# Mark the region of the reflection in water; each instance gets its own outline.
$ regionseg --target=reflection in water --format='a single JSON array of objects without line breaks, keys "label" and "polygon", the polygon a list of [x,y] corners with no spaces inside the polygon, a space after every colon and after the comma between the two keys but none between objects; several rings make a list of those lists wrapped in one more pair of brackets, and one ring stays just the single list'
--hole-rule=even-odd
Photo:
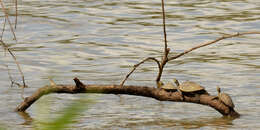
[{"label": "reflection in water", "polygon": [[139,126],[157,126],[157,125],[162,127],[169,128],[179,128],[192,129],[205,127],[210,126],[220,126],[223,128],[230,128],[233,124],[232,125],[232,120],[230,119],[225,118],[221,117],[222,118],[215,118],[195,119],[193,120],[189,119],[175,120],[171,120],[159,119],[154,121],[150,121],[137,123],[130,123],[126,125],[129,126],[133,128]]},{"label": "reflection in water", "polygon": [[[182,128],[191,129],[204,127],[211,126],[221,126],[221,128],[229,128],[233,125],[232,122],[233,120],[230,118],[224,117],[220,117],[222,118],[207,118],[193,119],[185,118],[181,120],[163,119],[159,118],[152,121],[146,120],[135,119],[129,118],[127,123],[123,124],[120,125],[118,122],[120,119],[115,120],[110,123],[113,124],[114,127],[123,127],[132,128],[145,127],[158,126],[170,128],[177,128],[181,126]],[[21,124],[23,125],[31,125],[33,118],[26,112],[18,112],[18,113],[24,120],[25,122]],[[46,124],[43,122],[41,122],[41,124]]]},{"label": "reflection in water", "polygon": [[[86,83],[95,84],[118,84],[133,65],[146,57],[155,57],[160,58],[163,45],[163,38],[161,24],[161,3],[157,0],[142,1],[138,0],[105,1],[101,0],[83,0],[71,1],[65,0],[53,1],[43,0],[39,1],[23,0],[19,7],[18,27],[16,32],[18,43],[6,40],[16,55],[22,67],[29,86],[25,92],[26,97],[32,94],[36,89],[50,83],[46,77],[52,76],[58,83],[73,84],[73,78],[77,76]],[[74,128],[89,129],[120,129],[124,128],[141,129],[206,128],[210,129],[219,128],[240,128],[253,129],[260,128],[259,119],[260,107],[259,103],[260,99],[259,77],[260,72],[259,35],[254,35],[224,40],[217,44],[200,49],[167,64],[162,80],[170,80],[175,77],[181,81],[188,80],[198,82],[207,89],[207,91],[215,95],[217,94],[215,87],[219,86],[230,94],[238,111],[245,116],[233,121],[221,118],[217,112],[207,107],[190,104],[159,102],[152,99],[124,95],[121,99],[113,95],[103,95],[96,99],[98,103],[89,110],[81,114]],[[175,0],[177,1],[166,1],[166,20],[169,46],[173,51],[172,56],[202,42],[210,41],[225,34],[258,30],[260,27],[259,2],[251,0],[220,0],[212,1],[208,0],[192,1]],[[16,79],[19,74],[15,70],[15,64],[2,56],[0,63],[0,76],[1,92],[0,111],[1,116],[0,122],[10,125],[18,129],[30,126],[30,118],[28,118],[29,125],[17,125],[25,120],[17,118],[17,114],[12,111],[20,101],[20,97],[16,95],[21,91],[15,88],[9,88],[8,76],[2,62],[8,63]],[[153,86],[157,70],[156,64],[149,62],[140,67],[125,84]],[[52,115],[56,114],[69,100],[73,101],[78,95],[58,95],[50,95],[54,97],[47,100],[53,103],[49,110]],[[32,106],[27,112],[34,118],[38,114],[44,116],[45,112],[39,111],[35,112],[36,107]],[[5,38],[8,39],[8,33]]]},{"label": "reflection in water", "polygon": [[16,112],[24,119],[24,123],[21,124],[24,125],[31,125],[31,124],[33,120],[29,114],[30,113],[24,112]]}]

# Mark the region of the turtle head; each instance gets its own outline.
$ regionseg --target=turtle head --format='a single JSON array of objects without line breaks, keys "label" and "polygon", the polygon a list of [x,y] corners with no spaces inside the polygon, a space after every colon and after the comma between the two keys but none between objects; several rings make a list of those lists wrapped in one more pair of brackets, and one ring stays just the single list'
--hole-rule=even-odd
[{"label": "turtle head", "polygon": [[160,88],[165,84],[161,81],[160,81],[158,82],[157,83],[157,87]]},{"label": "turtle head", "polygon": [[173,78],[173,82],[178,86],[179,86],[179,81],[175,78]]},{"label": "turtle head", "polygon": [[218,93],[222,92],[221,91],[220,87],[218,85],[217,88]]}]

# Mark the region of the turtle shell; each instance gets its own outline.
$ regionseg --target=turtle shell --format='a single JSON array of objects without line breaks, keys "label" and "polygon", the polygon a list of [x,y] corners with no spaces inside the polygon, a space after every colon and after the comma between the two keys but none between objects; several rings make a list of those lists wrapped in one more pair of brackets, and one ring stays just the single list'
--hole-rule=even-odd
[{"label": "turtle shell", "polygon": [[235,107],[230,96],[228,94],[224,93],[220,93],[219,96],[218,96],[221,101],[226,105],[232,108],[234,108]]},{"label": "turtle shell", "polygon": [[162,89],[169,90],[177,90],[177,87],[171,83],[167,83],[161,87]]},{"label": "turtle shell", "polygon": [[182,83],[179,87],[182,92],[193,92],[205,90],[205,88],[194,82],[190,81],[185,81],[187,82]]}]

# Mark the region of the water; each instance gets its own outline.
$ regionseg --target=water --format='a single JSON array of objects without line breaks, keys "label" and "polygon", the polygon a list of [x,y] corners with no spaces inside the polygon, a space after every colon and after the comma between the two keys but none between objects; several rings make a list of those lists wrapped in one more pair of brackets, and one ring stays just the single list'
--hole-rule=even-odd
[{"label": "water", "polygon": [[[18,44],[11,40],[11,34],[6,32],[4,39],[16,55],[23,69],[27,83],[30,87],[25,90],[25,95],[29,96],[39,88],[49,83],[48,77],[52,77],[57,83],[68,84],[73,84],[73,78],[77,77],[86,83],[95,84],[118,84],[130,69],[132,65],[147,57],[155,57],[159,59],[162,54],[163,44],[161,9],[159,0],[139,1],[135,0],[129,1],[104,0],[50,1],[45,0],[37,1],[23,0],[19,5],[18,27],[16,32]],[[86,97],[97,101],[88,110],[80,114],[71,128],[88,129],[182,129],[186,128],[205,129],[255,129],[260,128],[259,122],[260,118],[260,56],[259,35],[250,35],[224,40],[218,43],[195,51],[167,64],[162,77],[164,81],[170,80],[174,77],[182,81],[190,80],[200,83],[212,94],[216,94],[216,86],[221,86],[225,92],[230,94],[236,106],[236,110],[242,114],[241,118],[234,120],[226,120],[217,112],[211,108],[195,104],[167,102],[160,102],[153,99],[133,96],[123,96],[95,94],[90,94]],[[173,52],[172,56],[200,43],[212,40],[225,34],[249,31],[260,31],[260,3],[252,0],[234,0],[230,1],[220,0],[203,0],[197,1],[193,0],[166,1],[167,29],[169,46]],[[10,88],[10,83],[4,63],[8,64],[15,79],[21,81],[13,60],[5,56],[1,48],[0,74],[1,94],[0,123],[11,129],[29,129],[35,127],[34,123],[28,123],[23,117],[13,111],[21,101],[20,88]],[[29,118],[43,124],[61,114],[64,107],[80,98],[82,94],[75,95],[65,94],[53,94],[44,97],[39,100],[27,110]],[[157,71],[156,63],[148,62],[136,71],[125,84],[130,85],[146,85],[153,86]],[[3,22],[3,14],[1,14],[1,22]],[[11,15],[15,12],[10,11]]]}]

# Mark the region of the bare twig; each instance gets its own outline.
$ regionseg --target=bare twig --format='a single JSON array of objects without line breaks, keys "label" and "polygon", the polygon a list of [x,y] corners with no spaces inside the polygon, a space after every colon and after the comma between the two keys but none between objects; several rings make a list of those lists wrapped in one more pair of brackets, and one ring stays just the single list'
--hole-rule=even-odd
[{"label": "bare twig", "polygon": [[21,88],[22,88],[21,97],[23,99],[24,99],[24,95],[23,97],[24,93],[24,88],[26,88],[22,85],[21,85],[12,78],[10,70],[8,66],[9,65],[5,65],[7,69],[8,73],[9,79],[11,82],[11,86],[12,88],[14,84]]},{"label": "bare twig", "polygon": [[120,85],[123,86],[124,83],[127,79],[134,71],[138,66],[146,61],[151,59],[156,61],[158,65],[158,70],[159,68],[158,74],[156,80],[158,86],[159,81],[160,81],[163,70],[164,67],[168,60],[168,55],[170,51],[170,48],[167,47],[167,37],[165,19],[165,13],[164,4],[164,0],[161,1],[162,13],[162,18],[163,26],[164,42],[164,52],[160,63],[157,59],[149,57],[142,61],[138,64],[136,64],[132,70],[127,75],[123,81],[122,81]]},{"label": "bare twig", "polygon": [[239,33],[228,35],[226,35],[216,39],[217,40],[209,41],[211,42],[202,43],[198,45],[183,52],[175,56],[169,58],[168,61],[170,61],[178,58],[192,51],[202,47],[207,46],[222,40],[234,37],[242,36],[243,35],[256,34],[260,34],[260,32],[256,31],[254,32],[247,32]]},{"label": "bare twig", "polygon": [[4,18],[4,22],[2,31],[1,36],[1,41],[2,39],[4,34],[6,22],[6,18]]},{"label": "bare twig", "polygon": [[158,72],[157,78],[156,79],[157,85],[161,78],[161,76],[163,72],[164,67],[168,60],[168,55],[170,51],[170,48],[167,47],[167,37],[166,28],[165,11],[165,7],[164,0],[161,0],[162,14],[163,18],[162,16],[163,23],[163,27],[164,41],[164,54],[160,63],[160,68]]},{"label": "bare twig", "polygon": [[166,30],[165,17],[165,13],[164,4],[164,0],[162,0],[161,4],[162,2],[161,8],[162,6],[162,10],[163,20],[162,18],[163,22],[163,26],[164,40],[164,57],[167,57],[166,53],[167,51],[167,37]]},{"label": "bare twig", "polygon": [[123,86],[125,82],[131,74],[135,71],[138,66],[149,60],[152,60],[156,62],[158,66],[160,72],[161,69],[160,64],[160,63],[156,58],[152,57],[149,57],[143,60],[137,64],[134,65],[132,70],[128,73],[124,79],[120,84],[120,86]]},{"label": "bare twig", "polygon": [[[16,82],[14,81],[11,75],[10,69],[9,69],[8,65],[5,65],[7,69],[8,73],[9,79],[11,82],[11,87],[13,87],[13,84],[16,84]],[[18,82],[17,85],[18,84],[19,84]]]},{"label": "bare twig", "polygon": [[24,75],[20,66],[20,65],[15,56],[5,43],[1,40],[0,41],[2,44],[5,50],[7,50],[10,54],[14,60],[16,64],[22,78],[23,83],[22,87],[23,86],[22,88],[27,87],[26,83],[25,85],[25,80]]},{"label": "bare twig", "polygon": [[[208,42],[200,44],[201,45],[196,46],[185,51],[175,56],[168,58],[168,54],[170,53],[170,48],[167,47],[167,36],[166,32],[165,15],[164,0],[162,0],[161,3],[162,3],[161,7],[162,7],[163,30],[164,36],[164,53],[162,57],[161,62],[160,62],[157,60],[159,70],[158,73],[156,80],[158,86],[158,84],[161,78],[163,71],[164,67],[167,63],[167,62],[178,58],[196,49],[212,44],[224,39],[235,37],[243,35],[252,34],[260,34],[260,32],[250,32],[238,33],[236,34],[223,36],[213,41]],[[120,85],[123,86],[124,83],[127,79],[135,70],[138,66],[147,60],[151,59],[149,58],[148,58],[138,63],[140,64],[135,65],[133,69],[127,75],[123,81],[122,81]]]},{"label": "bare twig", "polygon": [[1,8],[2,6],[2,11],[3,11],[5,15],[5,19],[6,18],[8,22],[12,33],[13,33],[14,39],[16,42],[16,36],[12,25],[10,20],[8,16],[8,14],[6,10],[2,1],[3,0],[0,0]]},{"label": "bare twig", "polygon": [[[8,16],[8,12],[7,12],[5,7],[2,1],[3,0],[0,0],[0,3],[2,8],[1,8],[3,12],[5,15],[5,19],[2,31],[1,39],[0,41],[2,44],[4,49],[4,53],[6,56],[6,49],[12,57],[17,66],[18,69],[20,74],[21,74],[22,79],[23,83],[23,85],[18,84],[20,83],[15,82],[11,76],[10,70],[9,70],[8,66],[6,66],[8,71],[9,78],[11,82],[11,86],[15,85],[14,84],[22,88],[22,92],[21,96],[23,99],[24,89],[24,88],[28,86],[25,83],[24,75],[20,66],[20,65],[15,56],[5,43],[3,41],[3,35],[5,30],[6,22],[7,21],[10,27],[10,29],[13,35],[15,41],[17,42],[16,36],[12,25],[10,20]],[[17,25],[17,14],[18,16],[17,0],[15,0],[15,8],[16,12],[15,25],[15,29]]]},{"label": "bare twig", "polygon": [[18,18],[17,19],[18,15],[18,4],[17,0],[15,0],[15,13],[16,11],[15,18],[15,30],[17,26],[17,22]]},{"label": "bare twig", "polygon": [[7,49],[9,53],[10,53],[16,64],[21,75],[23,83],[23,86],[26,87],[24,75],[20,66],[20,65],[17,60],[15,56],[11,51],[9,48]]},{"label": "bare twig", "polygon": [[164,55],[160,64],[160,71],[158,73],[156,80],[157,84],[158,84],[159,80],[160,82],[161,76],[163,72],[164,67],[168,61],[168,55],[170,51],[170,47],[169,49],[168,47],[166,52],[164,52],[165,56]]}]

